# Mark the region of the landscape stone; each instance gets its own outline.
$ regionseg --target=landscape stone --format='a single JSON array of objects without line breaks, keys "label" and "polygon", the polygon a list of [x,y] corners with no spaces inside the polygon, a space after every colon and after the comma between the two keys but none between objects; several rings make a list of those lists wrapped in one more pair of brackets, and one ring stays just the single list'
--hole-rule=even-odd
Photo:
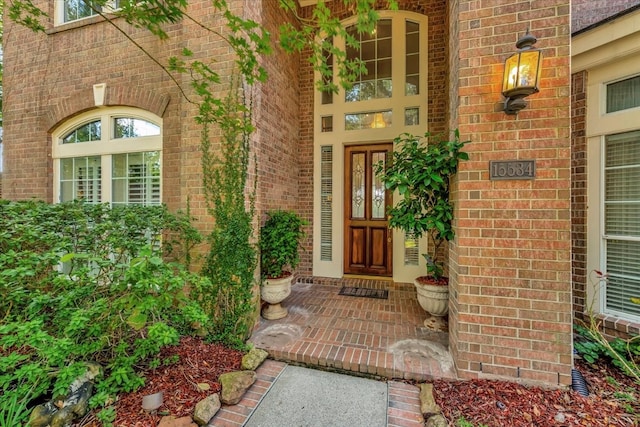
[{"label": "landscape stone", "polygon": [[268,352],[262,349],[257,348],[253,347],[248,353],[243,356],[242,361],[241,369],[255,371],[262,363],[268,356]]},{"label": "landscape stone", "polygon": [[91,397],[93,386],[92,380],[102,374],[102,368],[99,364],[91,362],[86,362],[87,370],[80,376],[73,381],[69,388],[69,393],[65,399],[60,401],[57,406],[52,400],[43,405],[39,405],[35,407],[30,415],[29,425],[33,427],[44,427],[48,425],[52,427],[65,426],[71,425],[73,418],[84,416],[88,410],[88,401]]},{"label": "landscape stone", "polygon": [[71,407],[64,407],[54,414],[50,422],[50,427],[67,427],[71,426],[71,424],[75,416]]},{"label": "landscape stone", "polygon": [[438,414],[439,415],[434,415],[429,417],[425,425],[425,427],[448,427],[449,425],[445,418],[442,415]]},{"label": "landscape stone", "polygon": [[193,422],[192,418],[188,416],[177,418],[174,416],[164,416],[160,421],[157,427],[197,427],[197,424]]},{"label": "landscape stone", "polygon": [[428,383],[424,383],[420,385],[420,392],[421,412],[427,420],[431,415],[437,415],[441,413],[441,409],[436,403],[433,394],[433,384]]},{"label": "landscape stone", "polygon": [[234,405],[239,402],[246,391],[256,380],[256,375],[255,371],[239,371],[231,372],[220,375],[219,380],[222,388],[221,393],[221,401],[227,405]]},{"label": "landscape stone", "polygon": [[74,390],[64,403],[64,407],[70,409],[73,413],[79,417],[83,416],[87,413],[88,409],[88,401],[92,394],[93,384],[88,381],[76,387],[71,387],[76,390]]},{"label": "landscape stone", "polygon": [[199,426],[205,425],[212,419],[221,407],[220,399],[218,394],[214,394],[207,397],[196,404],[193,415],[193,419]]},{"label": "landscape stone", "polygon": [[51,419],[54,414],[59,410],[51,401],[44,404],[36,406],[33,410],[30,416],[29,420],[28,425],[34,427],[44,427],[50,424]]}]

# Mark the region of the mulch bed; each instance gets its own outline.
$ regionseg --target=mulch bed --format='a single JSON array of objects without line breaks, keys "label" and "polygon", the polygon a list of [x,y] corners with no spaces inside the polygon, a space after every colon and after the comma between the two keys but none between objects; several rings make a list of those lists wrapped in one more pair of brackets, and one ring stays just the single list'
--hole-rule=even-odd
[{"label": "mulch bed", "polygon": [[[553,426],[626,427],[639,425],[640,409],[640,397],[637,386],[631,379],[614,368],[603,363],[593,366],[577,360],[576,367],[584,376],[590,392],[587,398],[571,390],[545,389],[537,387],[528,387],[511,382],[486,380],[452,381],[439,380],[434,382],[434,398],[441,407],[445,417],[452,425],[462,417],[475,426],[482,424],[493,427],[510,427]],[[626,408],[631,412],[626,412],[622,405],[629,404],[614,393],[627,390],[636,400]]]},{"label": "mulch bed", "polygon": [[[150,370],[144,373],[146,380],[145,386],[135,392],[120,396],[116,404],[117,417],[114,426],[147,427],[156,426],[163,415],[172,415],[178,417],[191,415],[196,404],[209,395],[220,391],[220,385],[217,381],[219,375],[240,369],[243,353],[217,344],[207,344],[196,338],[188,337],[183,337],[179,345],[166,347],[161,351],[161,359],[179,356],[178,362],[167,366],[162,366],[154,370]],[[141,408],[142,396],[163,391],[164,403],[156,412],[148,413]],[[94,414],[89,414],[78,426],[92,427],[101,425],[96,421]]]},{"label": "mulch bed", "polygon": [[[466,381],[453,381],[438,380],[434,382],[434,397],[443,410],[443,414],[452,426],[462,417],[475,426],[482,424],[492,427],[552,426],[627,427],[640,425],[640,397],[637,386],[630,377],[625,376],[616,369],[604,363],[593,366],[580,361],[575,364],[587,381],[591,394],[586,398],[571,390],[545,389],[525,386],[505,381],[474,380]],[[179,346],[163,349],[163,357],[180,356],[177,363],[146,372],[146,386],[136,392],[121,396],[116,403],[117,415],[115,426],[156,426],[162,415],[190,416],[196,403],[208,395],[221,390],[217,379],[220,374],[240,369],[242,353],[216,344],[206,344],[196,338],[183,338]],[[164,403],[156,413],[150,414],[141,409],[142,396],[164,390]],[[78,426],[97,426],[95,415],[88,415]],[[626,391],[635,398],[635,402],[627,402],[617,394],[621,391]],[[204,383],[208,384],[209,390],[200,389]]]}]

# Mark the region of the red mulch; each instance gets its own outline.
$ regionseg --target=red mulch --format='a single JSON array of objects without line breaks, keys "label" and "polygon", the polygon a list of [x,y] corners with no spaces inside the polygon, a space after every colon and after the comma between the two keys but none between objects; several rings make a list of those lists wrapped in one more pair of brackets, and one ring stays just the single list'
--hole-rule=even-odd
[{"label": "red mulch", "polygon": [[[551,426],[627,427],[640,425],[640,393],[630,377],[625,376],[616,369],[603,363],[592,367],[578,360],[576,366],[586,379],[591,395],[586,398],[571,390],[559,390],[528,387],[510,382],[482,380],[454,381],[438,380],[434,382],[434,395],[451,427],[462,417],[475,426],[482,424],[492,427]],[[219,374],[239,369],[243,353],[214,344],[206,344],[195,338],[183,338],[180,345],[163,349],[163,357],[178,355],[180,360],[175,364],[145,373],[147,383],[143,389],[120,397],[116,405],[117,413],[116,426],[139,427],[156,426],[162,415],[189,416],[195,404],[209,394],[221,390],[217,380]],[[142,396],[163,390],[164,403],[155,414],[149,414],[141,409]],[[628,403],[613,394],[624,390],[635,398],[634,402]],[[79,426],[98,426],[94,416],[90,414]],[[203,391],[198,388],[198,383],[208,383],[211,390]],[[628,412],[622,407],[625,403],[630,404],[627,408]]]},{"label": "red mulch", "polygon": [[[614,368],[601,363],[595,366],[590,366],[578,360],[575,367],[584,375],[590,394],[587,398],[571,390],[545,389],[520,385],[512,382],[486,380],[452,381],[440,380],[434,382],[434,398],[441,407],[444,415],[451,425],[462,418],[476,426],[482,424],[493,427],[508,427],[555,426],[624,427],[640,425],[640,397],[637,384]],[[630,412],[625,411],[623,405],[628,402],[614,396],[615,391],[626,391],[636,399],[628,408]]]},{"label": "red mulch", "polygon": [[[126,394],[119,397],[116,406],[117,417],[114,426],[145,427],[156,426],[163,415],[173,415],[179,417],[191,415],[197,402],[214,393],[219,392],[221,387],[217,380],[220,374],[240,370],[243,353],[239,351],[230,349],[218,344],[207,344],[196,338],[188,337],[183,337],[179,345],[166,347],[161,351],[161,359],[178,356],[179,360],[175,363],[145,372],[145,386],[133,393]],[[141,408],[142,396],[163,391],[164,404],[154,413],[148,413]],[[85,418],[79,426],[99,426],[93,413]],[[209,384],[209,390],[202,390],[198,384]]]}]

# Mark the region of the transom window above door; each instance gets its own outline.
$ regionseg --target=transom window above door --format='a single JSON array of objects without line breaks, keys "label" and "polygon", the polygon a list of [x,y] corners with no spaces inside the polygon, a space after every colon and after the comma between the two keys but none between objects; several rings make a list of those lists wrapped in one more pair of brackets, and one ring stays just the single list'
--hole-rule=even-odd
[{"label": "transom window above door", "polygon": [[374,31],[370,33],[359,33],[355,25],[345,22],[346,32],[358,42],[358,46],[348,46],[342,38],[336,37],[330,39],[336,47],[345,51],[347,60],[360,60],[365,70],[356,76],[355,81],[351,87],[344,89],[337,82],[337,68],[334,63],[334,58],[327,51],[325,58],[327,68],[333,72],[335,87],[340,88],[337,94],[318,91],[316,95],[316,115],[321,121],[317,127],[323,133],[334,133],[343,131],[381,134],[380,129],[389,128],[402,132],[407,128],[426,124],[427,48],[427,16],[406,12],[380,11],[381,16]]},{"label": "transom window above door", "polygon": [[390,98],[392,94],[392,19],[382,19],[377,23],[376,30],[372,33],[358,33],[355,26],[351,26],[347,30],[360,44],[359,48],[347,47],[346,53],[348,60],[360,59],[368,72],[360,74],[352,87],[345,91],[345,101],[350,102],[381,98]]},{"label": "transom window above door", "polygon": [[90,203],[110,203],[114,205],[136,204],[141,205],[156,205],[161,203],[161,157],[162,150],[161,119],[153,115],[140,110],[128,108],[86,113],[72,120],[53,135],[54,187],[54,201],[61,202],[76,200],[83,200]]}]

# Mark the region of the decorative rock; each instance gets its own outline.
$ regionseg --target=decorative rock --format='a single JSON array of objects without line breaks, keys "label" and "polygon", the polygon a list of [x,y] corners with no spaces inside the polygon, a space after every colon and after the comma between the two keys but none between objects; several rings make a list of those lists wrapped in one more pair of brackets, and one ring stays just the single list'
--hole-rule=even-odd
[{"label": "decorative rock", "polygon": [[433,396],[433,384],[424,383],[420,385],[420,390],[421,412],[424,415],[425,419],[429,419],[429,417],[433,415],[437,415],[441,413],[441,408],[437,405]]},{"label": "decorative rock", "polygon": [[225,404],[230,405],[234,405],[239,402],[246,391],[256,380],[256,373],[253,371],[237,371],[220,375],[219,380],[222,388],[221,393],[221,401]]},{"label": "decorative rock", "polygon": [[157,427],[197,427],[197,424],[193,422],[193,420],[188,416],[177,418],[174,416],[164,416],[160,421]]},{"label": "decorative rock", "polygon": [[73,383],[71,389],[75,389],[67,399],[64,403],[64,408],[69,408],[73,413],[79,417],[83,416],[87,413],[88,409],[88,401],[92,394],[93,384],[88,381],[75,388]]},{"label": "decorative rock", "polygon": [[428,418],[427,423],[426,421],[425,427],[448,427],[448,423],[444,417],[442,415],[438,414],[439,415],[434,415]]},{"label": "decorative rock", "polygon": [[243,356],[241,368],[244,370],[248,370],[255,371],[262,363],[268,356],[268,352],[262,349],[257,348],[253,347],[247,354]]},{"label": "decorative rock", "polygon": [[60,397],[57,405],[52,400],[43,405],[39,405],[31,412],[29,425],[33,427],[43,427],[49,425],[52,427],[65,426],[71,425],[72,420],[76,417],[80,417],[85,415],[88,409],[88,401],[91,396],[93,386],[92,380],[101,374],[102,369],[100,365],[92,362],[86,362],[87,370],[80,376],[73,381],[69,388],[69,394],[65,397]]},{"label": "decorative rock", "polygon": [[30,416],[29,420],[28,425],[32,427],[43,427],[48,426],[50,422],[52,417],[59,409],[50,401],[45,404],[36,406],[33,410]]},{"label": "decorative rock", "polygon": [[50,427],[67,427],[71,426],[71,424],[75,416],[71,407],[64,407],[54,414],[50,422]]},{"label": "decorative rock", "polygon": [[161,391],[159,392],[143,396],[141,405],[143,410],[148,411],[153,411],[158,409],[163,403],[163,392]]},{"label": "decorative rock", "polygon": [[555,416],[554,418],[556,422],[561,423],[559,424],[565,423],[566,419],[566,417],[563,412],[558,412]]},{"label": "decorative rock", "polygon": [[214,394],[207,397],[196,404],[193,415],[193,419],[198,425],[202,426],[207,424],[215,415],[221,407],[220,399],[218,394]]}]

